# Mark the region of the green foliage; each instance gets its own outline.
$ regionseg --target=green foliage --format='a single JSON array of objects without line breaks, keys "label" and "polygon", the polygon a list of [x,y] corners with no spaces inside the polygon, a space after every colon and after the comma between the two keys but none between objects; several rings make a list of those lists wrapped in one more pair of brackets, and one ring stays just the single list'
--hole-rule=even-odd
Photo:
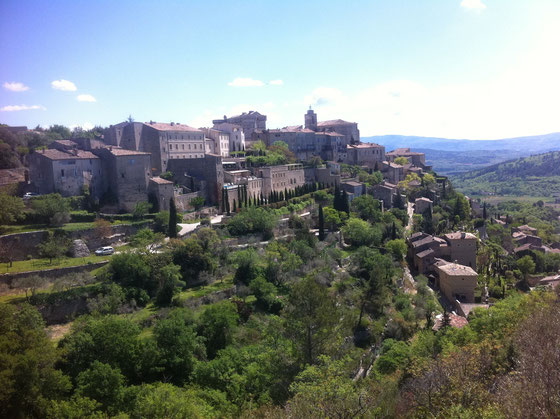
[{"label": "green foliage", "polygon": [[299,360],[306,364],[314,364],[320,355],[327,353],[331,339],[336,338],[336,326],[338,322],[338,310],[333,300],[328,294],[325,288],[317,283],[313,278],[307,277],[293,285],[288,299],[288,303],[285,309],[286,331],[295,346]]},{"label": "green foliage", "polygon": [[205,271],[211,273],[215,270],[217,262],[215,257],[211,253],[211,248],[204,249],[201,242],[195,235],[175,245],[172,251],[173,262],[181,268],[181,272],[183,279],[189,286],[198,282],[200,274]]},{"label": "green foliage", "polygon": [[368,195],[362,195],[352,200],[351,207],[352,211],[356,212],[361,219],[375,223],[380,221],[382,215],[379,201],[375,200],[372,196]]},{"label": "green foliage", "polygon": [[401,368],[405,366],[410,353],[410,347],[404,342],[400,341],[396,341],[393,339],[386,339],[383,343],[381,351],[381,354],[375,363],[375,370],[382,374],[391,374],[399,368]]},{"label": "green foliage", "polygon": [[85,397],[99,402],[101,408],[111,414],[117,413],[123,400],[125,379],[118,368],[113,368],[109,365],[102,363],[98,361],[94,361],[88,369],[80,373],[76,380],[77,384],[76,393],[77,397]]},{"label": "green foliage", "polygon": [[67,377],[59,370],[55,369],[55,364],[58,359],[58,352],[47,337],[44,330],[44,323],[38,311],[26,303],[18,307],[0,303],[0,375],[2,384],[0,388],[0,416],[8,418],[13,417],[40,417],[45,415],[45,405],[47,400],[58,397],[69,390],[71,386]]},{"label": "green foliage", "polygon": [[205,338],[205,343],[208,357],[211,359],[215,357],[218,351],[224,348],[231,343],[233,335],[239,320],[239,316],[235,306],[230,302],[223,302],[211,306],[205,309],[198,321],[198,333]]},{"label": "green foliage", "polygon": [[168,233],[170,238],[176,238],[177,236],[177,211],[175,201],[173,197],[170,198],[169,207],[170,207],[169,214]]},{"label": "green foliage", "polygon": [[31,206],[35,214],[42,222],[54,225],[61,225],[70,220],[70,214],[69,216],[70,206],[68,200],[64,198],[59,194],[49,194],[34,198],[31,201]]},{"label": "green foliage", "polygon": [[170,171],[166,171],[166,172],[160,174],[160,177],[167,180],[172,180],[174,173]]},{"label": "green foliage", "polygon": [[154,296],[157,290],[158,285],[152,276],[152,270],[145,255],[139,253],[125,252],[112,256],[108,269],[108,274],[111,279],[124,287],[140,288],[145,290],[150,296]]},{"label": "green foliage", "polygon": [[198,210],[204,206],[205,202],[205,201],[204,197],[197,197],[190,200],[190,205],[194,207],[195,210]]},{"label": "green foliage", "polygon": [[64,235],[60,233],[55,233],[50,230],[47,234],[47,238],[41,243],[38,245],[39,253],[43,258],[48,258],[52,264],[52,260],[60,257],[64,255],[68,250],[69,245],[69,241]]},{"label": "green foliage", "polygon": [[379,245],[381,241],[381,233],[379,229],[370,225],[368,222],[355,218],[350,218],[342,229],[342,231],[345,242],[355,247],[373,245]]},{"label": "green foliage", "polygon": [[410,163],[408,159],[405,157],[401,157],[403,156],[395,158],[394,163],[398,164],[399,165],[405,165]]},{"label": "green foliage", "polygon": [[406,242],[402,239],[394,239],[396,240],[391,240],[386,243],[385,246],[397,261],[399,261],[403,259],[407,252],[407,247]]},{"label": "green foliage", "polygon": [[253,279],[249,285],[251,291],[256,299],[256,306],[267,312],[278,314],[282,308],[282,300],[278,299],[278,291],[276,287],[261,276]]},{"label": "green foliage", "polygon": [[137,202],[132,212],[132,216],[134,220],[138,220],[142,219],[149,213],[151,206],[151,204],[147,202]]},{"label": "green foliage", "polygon": [[147,247],[151,247],[163,241],[164,237],[162,233],[156,233],[147,227],[142,229],[138,230],[136,234],[131,238],[130,244],[134,247],[145,250]]},{"label": "green foliage", "polygon": [[10,224],[16,221],[24,218],[24,205],[22,199],[18,197],[8,195],[4,193],[0,193],[0,225]]},{"label": "green foliage", "polygon": [[259,233],[263,235],[263,239],[269,239],[273,234],[273,229],[276,223],[276,216],[262,208],[256,208],[252,207],[243,210],[235,216],[228,222],[227,226],[230,233],[235,236],[240,236],[248,234]]}]

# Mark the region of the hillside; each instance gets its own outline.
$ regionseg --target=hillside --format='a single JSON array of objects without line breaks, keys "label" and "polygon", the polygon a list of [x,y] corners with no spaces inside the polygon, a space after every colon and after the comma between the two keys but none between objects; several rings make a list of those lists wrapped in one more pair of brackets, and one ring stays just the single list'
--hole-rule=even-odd
[{"label": "hillside", "polygon": [[482,169],[469,172],[452,177],[452,181],[457,189],[467,194],[476,195],[514,195],[539,196],[552,197],[560,194],[560,152],[550,152],[505,162]]},{"label": "hillside", "polygon": [[384,145],[388,151],[401,147],[409,147],[417,151],[426,153],[426,159],[428,164],[432,165],[437,172],[446,175],[453,175],[482,168],[510,160],[550,151],[560,150],[560,133],[553,133],[544,135],[493,140],[474,140],[392,135],[365,137],[361,139],[365,142],[373,142]]}]

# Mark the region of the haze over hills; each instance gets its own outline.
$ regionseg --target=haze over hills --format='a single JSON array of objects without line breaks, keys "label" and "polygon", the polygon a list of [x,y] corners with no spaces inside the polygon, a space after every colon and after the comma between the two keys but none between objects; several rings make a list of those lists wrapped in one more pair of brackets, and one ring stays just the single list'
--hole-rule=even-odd
[{"label": "haze over hills", "polygon": [[555,151],[531,156],[501,163],[482,169],[465,173],[452,177],[452,181],[455,187],[468,195],[503,195],[552,197],[560,195],[560,152]]},{"label": "haze over hills", "polygon": [[479,169],[509,160],[545,152],[560,150],[560,133],[552,133],[550,134],[492,140],[448,139],[444,138],[394,135],[375,136],[361,138],[365,142],[373,142],[384,145],[388,151],[402,147],[409,147],[417,151],[426,153],[427,163],[434,166],[434,170],[441,174],[451,175]]}]

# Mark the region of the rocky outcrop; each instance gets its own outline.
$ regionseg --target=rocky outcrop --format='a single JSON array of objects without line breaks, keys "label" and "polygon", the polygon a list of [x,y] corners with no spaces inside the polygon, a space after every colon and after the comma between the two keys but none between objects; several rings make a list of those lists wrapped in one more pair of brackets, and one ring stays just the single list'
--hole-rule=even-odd
[{"label": "rocky outcrop", "polygon": [[86,244],[83,240],[79,239],[75,239],[77,240],[74,240],[70,249],[70,253],[72,257],[77,258],[82,257],[86,257],[90,255],[90,251]]}]

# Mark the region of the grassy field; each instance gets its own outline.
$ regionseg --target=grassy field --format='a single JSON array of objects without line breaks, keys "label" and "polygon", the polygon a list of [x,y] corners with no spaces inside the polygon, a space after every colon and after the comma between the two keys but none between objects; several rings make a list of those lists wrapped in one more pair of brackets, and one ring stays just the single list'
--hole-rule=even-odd
[{"label": "grassy field", "polygon": [[1,266],[0,274],[7,273],[12,273],[32,271],[69,267],[90,264],[103,261],[110,260],[112,255],[98,256],[93,255],[88,257],[78,258],[66,258],[55,259],[50,263],[49,259],[34,259],[23,261],[14,261],[12,267],[9,267],[9,263],[2,263]]}]

